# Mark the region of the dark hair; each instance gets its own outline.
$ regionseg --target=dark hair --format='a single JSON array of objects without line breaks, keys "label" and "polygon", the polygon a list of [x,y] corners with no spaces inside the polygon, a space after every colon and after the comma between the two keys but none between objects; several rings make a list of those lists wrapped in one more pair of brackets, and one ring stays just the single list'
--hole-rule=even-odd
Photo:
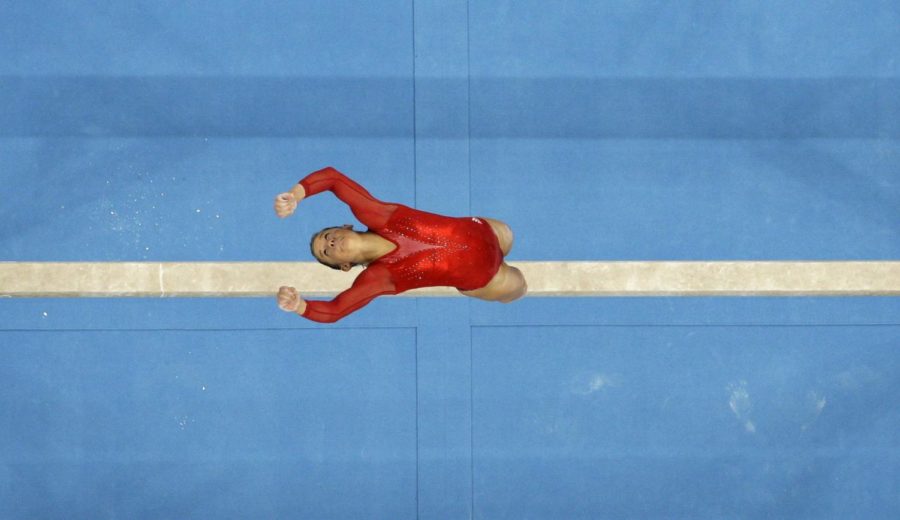
[{"label": "dark hair", "polygon": [[326,230],[331,228],[325,228],[313,234],[310,241],[310,250],[314,258],[316,258],[319,263],[326,266],[336,270],[341,270],[340,266],[336,266],[326,262],[321,259],[316,255],[313,245],[315,238],[321,233]]}]

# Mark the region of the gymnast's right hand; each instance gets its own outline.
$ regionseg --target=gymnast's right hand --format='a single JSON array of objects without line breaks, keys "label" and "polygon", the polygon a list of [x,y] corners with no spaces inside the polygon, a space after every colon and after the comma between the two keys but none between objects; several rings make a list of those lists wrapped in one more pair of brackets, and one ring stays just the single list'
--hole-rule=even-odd
[{"label": "gymnast's right hand", "polygon": [[282,193],[275,197],[274,207],[276,214],[279,218],[285,218],[293,214],[298,204],[305,196],[305,189],[298,183],[291,191]]},{"label": "gymnast's right hand", "polygon": [[294,287],[282,286],[279,290],[277,297],[279,308],[287,312],[293,312],[301,315],[306,311],[307,302],[301,298],[297,291]]}]

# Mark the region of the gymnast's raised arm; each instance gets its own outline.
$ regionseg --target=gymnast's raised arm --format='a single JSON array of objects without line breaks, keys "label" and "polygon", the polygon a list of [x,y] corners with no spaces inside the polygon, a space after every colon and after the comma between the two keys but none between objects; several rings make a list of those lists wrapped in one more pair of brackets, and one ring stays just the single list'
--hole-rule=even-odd
[{"label": "gymnast's raised arm", "polygon": [[368,268],[359,274],[351,287],[341,293],[331,301],[307,301],[302,298],[294,287],[286,286],[281,287],[278,294],[278,304],[281,309],[287,312],[292,312],[311,320],[323,323],[333,323],[363,307],[379,295],[396,294],[396,288],[390,278],[388,270],[381,266]]},{"label": "gymnast's raised arm", "polygon": [[375,228],[383,226],[397,206],[393,204],[385,203],[375,198],[359,184],[332,167],[327,167],[310,174],[304,178],[289,191],[278,195],[275,201],[275,210],[279,217],[284,218],[292,214],[302,199],[319,193],[326,190],[332,191],[338,198],[350,206],[351,210],[358,220],[370,228]]}]

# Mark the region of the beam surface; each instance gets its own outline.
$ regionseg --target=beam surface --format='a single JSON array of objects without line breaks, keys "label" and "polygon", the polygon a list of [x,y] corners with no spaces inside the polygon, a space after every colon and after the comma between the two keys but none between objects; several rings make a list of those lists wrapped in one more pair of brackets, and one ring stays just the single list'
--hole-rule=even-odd
[{"label": "beam surface", "polygon": [[[735,261],[705,262],[629,261],[606,262],[508,262],[523,272],[529,284],[529,296],[552,297],[663,296],[900,296],[900,261],[812,261],[792,262],[770,261],[748,262]],[[346,273],[328,269],[314,262],[74,262],[0,262],[0,297],[272,297],[282,285],[295,286],[303,297],[332,297],[347,288],[362,268],[358,267]],[[403,297],[438,297],[461,296],[453,287],[433,287],[413,290],[397,295]]]}]

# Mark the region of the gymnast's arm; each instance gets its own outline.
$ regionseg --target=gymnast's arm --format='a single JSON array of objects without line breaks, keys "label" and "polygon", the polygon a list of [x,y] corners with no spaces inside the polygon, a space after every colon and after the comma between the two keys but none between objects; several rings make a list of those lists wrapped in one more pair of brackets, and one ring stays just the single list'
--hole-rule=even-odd
[{"label": "gymnast's arm", "polygon": [[368,268],[358,275],[352,286],[341,293],[331,301],[307,301],[305,310],[297,313],[301,316],[314,321],[325,323],[333,323],[363,307],[379,295],[396,294],[395,286],[391,281],[389,272],[382,266]]},{"label": "gymnast's arm", "polygon": [[358,220],[370,228],[378,228],[386,224],[397,205],[385,203],[375,198],[359,184],[332,167],[327,167],[310,174],[301,180],[293,189],[292,193],[296,191],[295,196],[299,194],[298,200],[328,190],[332,191],[337,197],[348,205]]}]

